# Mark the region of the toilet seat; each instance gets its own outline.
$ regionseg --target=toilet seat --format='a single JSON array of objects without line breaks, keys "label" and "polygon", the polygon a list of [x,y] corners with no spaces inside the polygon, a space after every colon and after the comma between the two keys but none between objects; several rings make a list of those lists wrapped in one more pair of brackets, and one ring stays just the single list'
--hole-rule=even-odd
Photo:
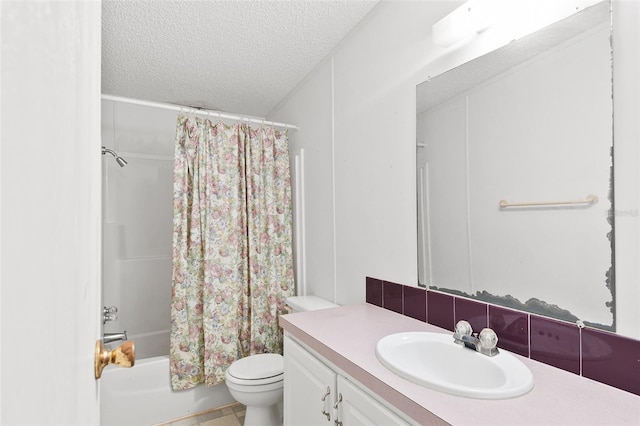
[{"label": "toilet seat", "polygon": [[261,386],[284,381],[284,361],[282,355],[278,354],[256,354],[234,361],[226,372],[226,379],[234,384],[246,386]]}]

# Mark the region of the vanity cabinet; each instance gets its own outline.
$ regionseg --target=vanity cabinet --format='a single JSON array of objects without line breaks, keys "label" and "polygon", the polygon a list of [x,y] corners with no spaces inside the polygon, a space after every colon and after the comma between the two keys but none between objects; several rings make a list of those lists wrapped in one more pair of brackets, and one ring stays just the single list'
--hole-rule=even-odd
[{"label": "vanity cabinet", "polygon": [[385,406],[361,385],[348,378],[329,362],[319,358],[289,336],[285,334],[284,345],[284,414],[283,418],[285,426],[317,425],[347,426],[356,425],[408,425],[406,420]]}]

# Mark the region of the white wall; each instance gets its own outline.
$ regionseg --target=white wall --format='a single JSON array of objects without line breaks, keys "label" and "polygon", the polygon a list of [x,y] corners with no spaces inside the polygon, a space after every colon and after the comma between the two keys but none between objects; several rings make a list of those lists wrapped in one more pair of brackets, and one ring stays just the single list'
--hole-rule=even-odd
[{"label": "white wall", "polygon": [[282,115],[290,118],[289,122],[298,124],[301,130],[289,131],[292,160],[291,168],[292,190],[295,199],[294,206],[294,254],[296,269],[296,282],[298,294],[315,294],[329,300],[335,300],[334,284],[335,279],[334,246],[334,204],[332,94],[332,65],[329,60],[315,71],[315,77],[292,96],[294,100],[283,106]]},{"label": "white wall", "polygon": [[[432,24],[457,7],[462,2],[430,1],[415,2],[395,1],[380,3],[332,53],[315,72],[270,115],[273,120],[300,123],[300,130],[294,133],[293,155],[304,147],[307,164],[315,164],[305,170],[305,203],[321,203],[323,214],[333,211],[333,220],[312,215],[305,207],[306,271],[319,271],[317,276],[307,273],[309,288],[342,304],[364,302],[365,275],[405,284],[417,284],[417,246],[415,176],[415,90],[417,84],[508,42],[490,37],[490,33],[483,33],[477,40],[451,53],[432,46],[430,33]],[[618,327],[623,334],[640,337],[639,294],[637,258],[638,213],[625,219],[632,236],[615,255],[621,266],[617,272],[617,286],[618,304]],[[615,100],[616,126],[627,129],[623,137],[616,131],[616,145],[632,145],[637,137],[637,126],[630,117],[639,114],[637,102],[628,94],[624,103]],[[614,25],[627,26],[623,33],[636,32],[639,20],[636,1],[615,1],[619,8]],[[615,60],[637,66],[638,38],[617,38]],[[634,94],[638,92],[632,69],[628,71],[618,70],[616,86],[620,92],[626,84]],[[627,165],[629,186],[624,186],[616,200],[638,191],[638,176]],[[627,209],[638,209],[637,195],[624,202]],[[637,168],[638,149],[630,148],[632,153]],[[309,255],[310,250],[326,255],[316,257]],[[326,194],[330,187],[335,188],[332,198]],[[333,171],[334,180],[328,181],[329,171]],[[334,253],[334,263],[326,253]],[[309,126],[310,122],[325,124]]]},{"label": "white wall", "polygon": [[0,423],[8,425],[86,425],[99,423],[99,383],[94,379],[93,366],[95,343],[100,337],[100,102],[100,2],[4,2],[0,4],[1,48],[1,203],[1,327],[1,368],[2,386]]},{"label": "white wall", "polygon": [[415,86],[423,77],[415,76],[426,57],[425,50],[431,24],[456,6],[456,2],[395,2],[379,4],[304,83],[272,114],[272,118],[299,124],[300,130],[291,133],[292,152],[295,156],[303,148],[306,162],[304,175],[306,264],[307,291],[344,304],[364,301],[364,280],[367,275],[409,284],[416,282],[415,159]]}]

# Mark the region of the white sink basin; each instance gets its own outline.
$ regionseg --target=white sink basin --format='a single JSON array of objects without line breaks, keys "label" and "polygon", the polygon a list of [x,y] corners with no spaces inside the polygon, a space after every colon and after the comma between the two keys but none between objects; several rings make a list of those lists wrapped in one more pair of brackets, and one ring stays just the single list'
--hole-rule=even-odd
[{"label": "white sink basin", "polygon": [[403,378],[432,389],[456,395],[481,399],[502,399],[518,397],[530,391],[534,385],[533,377],[529,369],[519,360],[502,349],[497,356],[489,357],[454,343],[452,335],[426,332],[405,332],[387,336],[381,339],[376,346],[376,355],[383,365]]}]

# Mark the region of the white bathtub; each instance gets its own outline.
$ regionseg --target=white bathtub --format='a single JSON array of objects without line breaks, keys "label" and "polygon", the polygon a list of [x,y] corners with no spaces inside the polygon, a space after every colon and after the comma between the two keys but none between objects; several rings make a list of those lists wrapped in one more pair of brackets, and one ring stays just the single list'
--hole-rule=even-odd
[{"label": "white bathtub", "polygon": [[104,371],[100,380],[101,384],[101,425],[139,425],[146,426],[165,422],[202,411],[230,404],[234,401],[225,384],[209,387],[201,386],[185,391],[173,392],[170,385],[169,356],[161,356],[136,361],[135,366],[131,368],[122,368],[115,366],[108,366]]}]

